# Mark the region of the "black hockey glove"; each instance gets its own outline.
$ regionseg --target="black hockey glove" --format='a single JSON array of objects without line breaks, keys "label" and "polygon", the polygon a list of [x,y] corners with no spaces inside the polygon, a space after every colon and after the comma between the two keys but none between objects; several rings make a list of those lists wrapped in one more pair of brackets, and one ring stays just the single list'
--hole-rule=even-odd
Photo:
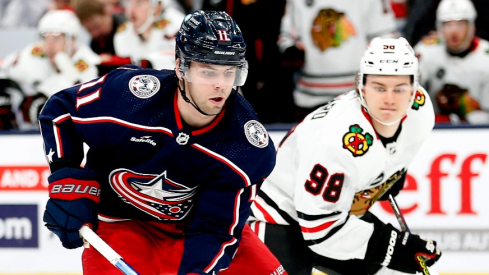
[{"label": "black hockey glove", "polygon": [[3,87],[0,87],[0,130],[4,130],[13,129],[17,128],[17,124],[15,119],[15,115],[12,109],[11,101],[11,97],[10,94],[4,91]]},{"label": "black hockey glove", "polygon": [[92,171],[65,167],[55,172],[48,178],[50,198],[47,203],[43,219],[47,228],[59,237],[64,247],[70,249],[82,246],[83,242],[79,235],[78,231],[83,225],[87,223],[91,225],[93,230],[96,231],[98,227],[97,210],[97,204],[100,200],[100,185],[96,180],[97,173]]},{"label": "black hockey glove", "polygon": [[406,232],[401,232],[396,229],[390,224],[382,226],[376,225],[372,236],[369,242],[366,255],[365,260],[376,263],[394,270],[413,274],[422,270],[416,257],[420,256],[424,257],[427,266],[432,266],[441,256],[441,252],[437,251],[436,246],[436,242],[426,241],[422,239],[417,235]]},{"label": "black hockey glove", "polygon": [[47,101],[47,97],[43,94],[42,93],[38,93],[32,96],[25,96],[20,106],[20,109],[22,113],[25,122],[34,124],[37,123],[38,119],[37,118],[42,108],[46,102]]}]

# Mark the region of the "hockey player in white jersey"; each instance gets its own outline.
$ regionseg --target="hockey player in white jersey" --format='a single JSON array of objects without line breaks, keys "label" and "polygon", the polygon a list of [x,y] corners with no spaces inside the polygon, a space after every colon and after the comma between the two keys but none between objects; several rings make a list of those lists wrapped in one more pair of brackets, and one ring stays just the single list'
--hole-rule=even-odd
[{"label": "hockey player in white jersey", "polygon": [[475,36],[475,21],[477,14],[473,4],[470,0],[442,0],[437,9],[437,29],[440,37],[427,37],[415,46],[415,50],[418,55],[422,82],[433,99],[438,122],[449,121],[453,122],[466,121],[473,124],[489,124],[489,65],[489,42],[485,40]]},{"label": "hockey player in white jersey", "polygon": [[338,95],[349,91],[355,87],[355,73],[361,56],[368,43],[373,37],[393,34],[396,30],[395,18],[388,1],[380,0],[352,0],[348,1],[326,0],[287,0],[286,10],[281,23],[281,31],[278,43],[280,51],[286,54],[297,49],[304,51],[304,65],[293,94],[295,103],[301,112],[299,121],[308,113],[329,101]]},{"label": "hockey player in white jersey", "polygon": [[146,63],[149,61],[152,68],[159,69],[174,69],[175,43],[175,37],[185,16],[183,13],[176,9],[165,5],[168,1],[158,0],[129,0],[126,9],[126,14],[128,21],[122,24],[118,29],[114,37],[114,44],[116,55],[123,57],[129,57],[132,63],[144,67],[150,66]]},{"label": "hockey player in white jersey", "polygon": [[325,267],[343,274],[393,274],[414,273],[421,270],[414,256],[420,254],[426,257],[426,264],[431,267],[442,255],[436,248],[436,242],[424,240],[418,235],[400,231],[390,224],[383,223],[368,210],[371,205],[389,194],[396,195],[402,189],[409,165],[425,139],[429,136],[434,126],[434,113],[430,99],[426,92],[418,83],[418,64],[412,48],[404,38],[374,38],[361,60],[356,89],[339,96],[310,114],[299,124],[288,133],[278,148],[276,166],[264,183],[251,210],[256,220],[251,222],[252,227],[291,275],[309,275],[313,266]]},{"label": "hockey player in white jersey", "polygon": [[92,80],[98,76],[96,65],[100,63],[100,58],[86,45],[77,43],[77,37],[81,29],[80,22],[73,12],[65,10],[53,10],[45,14],[39,21],[38,28],[42,40],[30,45],[19,51],[12,53],[5,58],[2,68],[7,78],[17,82],[26,96],[21,106],[23,122],[19,126],[28,128],[33,126],[37,128],[37,116],[46,99],[54,93],[78,83]]}]

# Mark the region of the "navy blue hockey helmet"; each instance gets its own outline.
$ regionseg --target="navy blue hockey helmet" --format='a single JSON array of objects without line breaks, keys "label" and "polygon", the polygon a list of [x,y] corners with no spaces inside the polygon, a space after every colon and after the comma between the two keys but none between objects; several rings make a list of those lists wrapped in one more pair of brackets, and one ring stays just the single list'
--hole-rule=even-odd
[{"label": "navy blue hockey helmet", "polygon": [[184,77],[189,68],[190,62],[196,62],[219,65],[229,65],[237,67],[236,79],[233,85],[242,86],[246,79],[248,71],[248,66],[245,58],[246,46],[241,30],[236,23],[226,12],[216,11],[205,11],[199,10],[187,15],[184,20],[178,33],[176,39],[176,54],[180,61],[180,72]]}]

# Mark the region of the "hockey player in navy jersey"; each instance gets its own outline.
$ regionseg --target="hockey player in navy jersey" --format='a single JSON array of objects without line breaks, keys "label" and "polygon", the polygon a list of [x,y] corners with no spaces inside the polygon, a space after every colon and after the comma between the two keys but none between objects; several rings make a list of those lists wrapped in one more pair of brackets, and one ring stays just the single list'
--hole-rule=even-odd
[{"label": "hockey player in navy jersey", "polygon": [[381,274],[403,274],[421,271],[414,255],[426,255],[426,265],[432,266],[441,255],[436,248],[436,242],[424,240],[417,235],[399,231],[394,226],[382,222],[368,210],[379,199],[386,199],[387,194],[397,195],[403,186],[409,165],[434,126],[434,111],[428,94],[418,83],[418,64],[412,48],[404,38],[374,38],[361,60],[356,90],[342,95],[311,113],[287,135],[280,145],[277,154],[277,163],[272,173],[265,181],[252,208],[252,214],[257,221],[251,223],[252,227],[284,266],[291,275],[310,275],[313,266],[325,267],[344,275]]},{"label": "hockey player in navy jersey", "polygon": [[[159,71],[130,65],[117,69],[102,77],[61,91],[50,97],[39,117],[45,152],[52,173],[49,178],[49,198],[44,215],[46,226],[59,237],[65,248],[76,248],[83,245],[77,232],[83,224],[88,224],[140,274],[286,274],[282,266],[245,223],[252,203],[264,177],[268,176],[275,164],[275,150],[266,130],[258,121],[254,110],[233,87],[243,85],[247,75],[247,64],[245,58],[245,44],[241,31],[227,13],[196,11],[185,18],[176,39],[176,69]],[[89,246],[83,253],[83,274],[119,274],[119,270],[114,267],[93,248]],[[89,146],[84,166],[84,142]]]}]

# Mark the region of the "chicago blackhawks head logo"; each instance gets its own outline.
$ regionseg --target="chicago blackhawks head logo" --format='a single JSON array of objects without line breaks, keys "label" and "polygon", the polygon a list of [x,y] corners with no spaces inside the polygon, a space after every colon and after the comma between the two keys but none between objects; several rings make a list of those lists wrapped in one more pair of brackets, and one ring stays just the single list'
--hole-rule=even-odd
[{"label": "chicago blackhawks head logo", "polygon": [[313,42],[321,51],[325,51],[328,47],[337,47],[341,45],[341,42],[348,40],[351,35],[355,35],[355,29],[352,24],[344,15],[344,13],[338,12],[332,9],[322,9],[316,17],[313,22],[311,32]]},{"label": "chicago blackhawks head logo", "polygon": [[426,100],[424,93],[420,90],[418,89],[416,92],[414,100],[412,107],[412,109],[417,110],[422,106],[425,104],[425,100]]},{"label": "chicago blackhawks head logo", "polygon": [[361,156],[365,154],[373,143],[373,137],[368,133],[364,134],[362,133],[363,129],[359,125],[355,124],[355,125],[350,126],[349,131],[351,132],[346,133],[343,137],[343,147],[351,152],[354,157]]},{"label": "chicago blackhawks head logo", "polygon": [[404,169],[398,171],[391,176],[383,183],[375,186],[369,189],[363,190],[356,193],[351,208],[350,213],[357,216],[361,216],[384,194],[406,173],[406,168],[402,168]]}]

